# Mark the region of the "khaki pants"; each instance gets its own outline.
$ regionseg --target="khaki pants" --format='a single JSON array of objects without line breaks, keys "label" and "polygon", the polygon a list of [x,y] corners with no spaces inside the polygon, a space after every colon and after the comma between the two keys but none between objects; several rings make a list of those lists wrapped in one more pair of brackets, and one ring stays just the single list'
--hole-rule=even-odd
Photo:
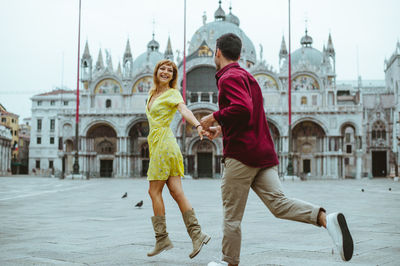
[{"label": "khaki pants", "polygon": [[283,192],[277,171],[277,167],[263,168],[256,168],[250,167],[232,158],[225,158],[225,169],[223,175],[221,187],[224,216],[222,250],[223,255],[222,260],[232,264],[239,264],[240,260],[241,238],[241,223],[247,200],[250,186],[272,213],[275,217],[279,218],[308,223],[318,226],[317,221],[317,217],[319,212],[322,208],[300,200],[286,198]]}]

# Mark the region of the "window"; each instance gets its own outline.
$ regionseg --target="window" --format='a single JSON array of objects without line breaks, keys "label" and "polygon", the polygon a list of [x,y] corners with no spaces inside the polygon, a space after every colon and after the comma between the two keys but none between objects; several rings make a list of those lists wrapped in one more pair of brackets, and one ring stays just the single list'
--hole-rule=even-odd
[{"label": "window", "polygon": [[372,138],[373,140],[380,139],[386,140],[386,135],[385,124],[381,121],[376,121],[378,122],[374,123],[372,130]]},{"label": "window", "polygon": [[42,101],[38,101],[37,104],[37,106],[41,106],[42,105]]},{"label": "window", "polygon": [[317,104],[317,95],[313,95],[312,98],[312,103],[315,107]]},{"label": "window", "polygon": [[53,132],[54,132],[55,128],[55,119],[51,119],[50,122],[50,131]]},{"label": "window", "polygon": [[348,144],[349,143],[351,138],[351,134],[350,133],[346,133],[345,136],[345,140]]},{"label": "window", "polygon": [[149,147],[147,143],[146,143],[142,145],[141,150],[141,157],[144,158],[149,158]]},{"label": "window", "polygon": [[349,165],[349,158],[345,158],[344,163],[346,164],[344,165]]},{"label": "window", "polygon": [[51,106],[54,106],[55,105],[55,101],[53,100],[51,100],[50,103]]},{"label": "window", "polygon": [[40,160],[36,160],[36,168],[39,169],[40,169]]},{"label": "window", "polygon": [[15,129],[14,134],[14,136],[17,136],[17,131]]},{"label": "window", "polygon": [[54,144],[54,137],[50,137],[50,144]]},{"label": "window", "polygon": [[42,119],[38,119],[37,122],[37,131],[41,131],[42,127]]},{"label": "window", "polygon": [[53,160],[49,160],[49,168],[52,169],[54,168],[54,164]]},{"label": "window", "polygon": [[59,150],[63,150],[63,138],[61,137],[59,137],[58,148]]},{"label": "window", "polygon": [[12,123],[16,122],[14,121],[16,120],[12,119]]},{"label": "window", "polygon": [[68,101],[65,101],[63,102],[65,107],[66,106],[68,105]]},{"label": "window", "polygon": [[301,96],[301,105],[307,105],[307,97],[303,96],[302,98]]},{"label": "window", "polygon": [[41,144],[41,137],[37,137],[37,144]]},{"label": "window", "polygon": [[1,121],[4,123],[6,123],[6,118],[4,116]]},{"label": "window", "polygon": [[112,100],[108,99],[106,101],[106,108],[110,108],[111,106],[111,101]]},{"label": "window", "polygon": [[352,145],[346,145],[346,153],[352,153]]}]

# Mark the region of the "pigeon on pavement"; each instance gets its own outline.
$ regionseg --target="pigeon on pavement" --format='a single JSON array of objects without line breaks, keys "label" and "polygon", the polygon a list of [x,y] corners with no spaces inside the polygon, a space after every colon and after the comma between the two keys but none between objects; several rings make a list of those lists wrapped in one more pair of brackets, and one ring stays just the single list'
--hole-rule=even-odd
[{"label": "pigeon on pavement", "polygon": [[135,207],[139,207],[138,208],[142,207],[143,203],[143,200],[142,200],[136,204]]},{"label": "pigeon on pavement", "polygon": [[126,198],[127,196],[127,192],[125,192],[125,194],[120,198]]}]

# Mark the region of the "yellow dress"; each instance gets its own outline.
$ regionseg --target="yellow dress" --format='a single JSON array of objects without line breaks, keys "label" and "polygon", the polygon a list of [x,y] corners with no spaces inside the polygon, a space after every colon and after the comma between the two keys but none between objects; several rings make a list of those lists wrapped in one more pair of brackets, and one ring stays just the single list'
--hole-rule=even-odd
[{"label": "yellow dress", "polygon": [[180,92],[176,89],[168,89],[153,101],[150,111],[149,110],[147,101],[146,108],[146,114],[149,122],[150,130],[148,137],[150,160],[147,176],[147,180],[166,180],[171,176],[183,176],[184,174],[183,158],[175,137],[170,127],[171,122],[177,110],[177,105],[184,102]]}]

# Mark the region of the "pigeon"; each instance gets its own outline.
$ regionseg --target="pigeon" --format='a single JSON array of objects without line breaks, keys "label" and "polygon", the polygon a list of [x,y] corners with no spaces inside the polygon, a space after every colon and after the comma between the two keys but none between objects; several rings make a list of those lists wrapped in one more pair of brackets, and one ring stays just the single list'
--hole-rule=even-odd
[{"label": "pigeon", "polygon": [[139,207],[138,208],[142,207],[143,203],[143,200],[142,200],[136,204],[135,207]]},{"label": "pigeon", "polygon": [[120,198],[126,198],[127,196],[127,192],[125,192],[125,194]]},{"label": "pigeon", "polygon": [[389,191],[391,191],[391,188],[389,188]]},{"label": "pigeon", "polygon": [[362,192],[364,192],[364,189],[361,189]]}]

